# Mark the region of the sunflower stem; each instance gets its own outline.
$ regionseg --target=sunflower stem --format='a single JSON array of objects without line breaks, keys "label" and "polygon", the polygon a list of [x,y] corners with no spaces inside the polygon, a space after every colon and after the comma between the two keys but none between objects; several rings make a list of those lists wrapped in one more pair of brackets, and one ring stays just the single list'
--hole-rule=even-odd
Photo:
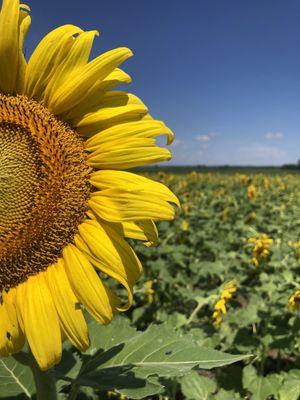
[{"label": "sunflower stem", "polygon": [[80,386],[76,384],[73,384],[69,395],[68,398],[68,400],[76,400],[79,392]]},{"label": "sunflower stem", "polygon": [[54,371],[51,369],[47,371],[42,371],[35,362],[31,367],[34,377],[36,388],[36,395],[37,400],[57,400],[57,395],[56,380],[54,375]]},{"label": "sunflower stem", "polygon": [[30,367],[33,374],[36,388],[36,400],[57,400],[58,396],[57,395],[56,380],[53,369],[47,371],[43,371],[40,369],[31,352],[20,352],[13,357],[19,362],[26,366]]}]

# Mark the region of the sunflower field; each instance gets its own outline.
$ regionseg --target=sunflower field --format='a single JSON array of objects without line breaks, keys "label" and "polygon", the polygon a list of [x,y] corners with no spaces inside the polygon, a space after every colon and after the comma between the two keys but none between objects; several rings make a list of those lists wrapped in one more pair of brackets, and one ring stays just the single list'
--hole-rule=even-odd
[{"label": "sunflower field", "polygon": [[150,177],[164,182],[177,194],[181,202],[181,210],[173,223],[164,222],[160,224],[161,245],[154,251],[143,246],[138,247],[144,266],[144,281],[137,290],[135,297],[135,306],[130,316],[131,322],[140,329],[144,329],[153,321],[160,323],[168,322],[175,329],[192,334],[201,345],[236,354],[252,354],[252,358],[209,372],[192,372],[184,378],[170,381],[164,399],[210,399],[223,400],[242,399],[263,400],[267,399],[296,400],[300,398],[300,360],[299,356],[300,300],[300,242],[299,238],[300,218],[300,174],[267,173],[247,174],[237,172],[233,174],[213,172],[204,173],[168,174],[162,172]]}]

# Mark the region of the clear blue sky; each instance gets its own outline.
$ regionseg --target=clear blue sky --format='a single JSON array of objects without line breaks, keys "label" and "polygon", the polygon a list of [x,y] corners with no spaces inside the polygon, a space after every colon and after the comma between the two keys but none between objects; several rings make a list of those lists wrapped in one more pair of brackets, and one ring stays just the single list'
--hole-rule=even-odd
[{"label": "clear blue sky", "polygon": [[275,165],[296,161],[300,156],[300,0],[135,0],[50,0],[27,0],[31,7],[33,24],[27,42],[28,54],[43,35],[51,29],[66,22],[76,24],[87,30],[100,29],[100,37],[95,41],[94,55],[114,47],[129,46],[136,56],[124,63],[123,67],[134,79],[129,90],[141,97],[148,106],[153,116],[166,122],[175,132],[176,140],[173,146],[174,157],[172,164],[244,164]]}]

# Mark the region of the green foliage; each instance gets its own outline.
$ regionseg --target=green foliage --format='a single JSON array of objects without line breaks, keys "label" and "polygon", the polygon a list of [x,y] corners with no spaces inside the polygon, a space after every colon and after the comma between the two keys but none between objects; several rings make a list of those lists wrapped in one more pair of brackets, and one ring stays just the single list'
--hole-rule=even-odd
[{"label": "green foliage", "polygon": [[282,386],[279,392],[279,399],[282,400],[295,400],[299,399],[300,395],[300,371],[298,370],[290,370],[286,375]]},{"label": "green foliage", "polygon": [[[297,300],[292,310],[288,308],[289,299],[300,287],[300,213],[300,175],[294,174],[277,176],[271,173],[251,175],[211,173],[194,173],[183,175],[151,174],[152,178],[163,181],[179,196],[182,206],[175,221],[159,223],[160,246],[153,249],[136,242],[134,246],[144,266],[144,276],[137,285],[132,309],[109,325],[104,327],[93,322],[89,323],[92,346],[85,354],[80,354],[72,348],[65,348],[61,364],[55,369],[60,391],[60,400],[77,399],[81,400],[118,399],[122,398],[160,400],[300,400],[300,394],[300,320]],[[0,398],[11,399],[29,398],[7,370],[0,368]],[[234,278],[237,283],[236,290],[226,302],[226,312],[219,327],[214,326],[212,317],[215,306],[226,284]],[[251,261],[254,245],[247,240],[265,233],[273,239],[268,257],[260,258],[257,268]],[[10,359],[4,359],[33,399],[33,378],[29,370]],[[146,284],[151,281],[155,300],[150,303]],[[250,184],[256,188],[255,200],[250,198],[247,193]],[[253,354],[252,358],[233,354]]]},{"label": "green foliage", "polygon": [[[161,245],[153,250],[139,244],[139,255],[145,267],[144,281],[140,281],[135,298],[136,304],[129,317],[137,327],[144,329],[151,322],[169,322],[185,332],[189,332],[200,345],[216,348],[229,353],[251,354],[255,356],[250,367],[242,363],[219,370],[209,378],[218,386],[212,395],[214,399],[241,399],[246,398],[275,400],[300,398],[298,386],[290,370],[297,371],[300,366],[299,347],[299,331],[300,325],[299,310],[288,310],[289,299],[300,287],[300,221],[299,217],[300,197],[300,174],[226,174],[209,172],[183,174],[149,174],[153,178],[164,182],[179,196],[182,206],[175,221],[159,223]],[[237,280],[237,289],[226,306],[227,311],[219,328],[214,327],[212,317],[215,305],[225,284],[233,279]],[[257,267],[251,262],[254,245],[247,240],[265,233],[273,239],[268,257],[260,259]],[[146,281],[153,281],[154,303],[147,304]],[[255,199],[250,199],[247,192],[250,185],[255,187]],[[172,391],[165,392],[173,400]],[[182,389],[177,386],[177,397]],[[293,382],[289,387],[288,378]]]},{"label": "green foliage", "polygon": [[18,396],[18,399],[30,399],[35,391],[35,386],[33,376],[30,368],[24,366],[12,357],[5,358],[0,358],[0,397],[4,399],[9,399]]},{"label": "green foliage", "polygon": [[244,388],[248,390],[252,395],[251,399],[256,400],[266,400],[269,396],[277,394],[282,381],[282,377],[278,376],[275,374],[271,374],[266,377],[258,376],[256,370],[252,365],[249,365],[243,369],[243,384]]},{"label": "green foliage", "polygon": [[109,326],[101,326],[93,322],[90,329],[92,342],[88,354],[84,355],[80,371],[77,376],[71,379],[72,386],[88,386],[105,391],[113,390],[133,399],[141,399],[162,392],[164,388],[162,378],[173,378],[183,376],[193,368],[209,369],[229,364],[247,358],[247,356],[236,356],[201,347],[188,335],[175,331],[173,327],[167,324],[157,326],[151,325],[145,332],[139,332],[129,326],[129,321],[124,318],[117,318]]},{"label": "green foliage", "polygon": [[211,379],[207,377],[199,375],[197,372],[193,371],[181,379],[181,389],[183,394],[187,400],[208,400],[212,398],[211,395],[215,392],[217,387],[215,382]]},{"label": "green foliage", "polygon": [[[152,324],[145,332],[140,332],[130,326],[129,319],[118,317],[109,326],[100,326],[94,322],[90,323],[91,348],[84,354],[80,356],[70,347],[64,350],[62,361],[56,368],[54,372],[58,380],[61,399],[86,398],[95,398],[97,392],[102,391],[106,393],[112,391],[122,394],[132,399],[140,399],[160,393],[164,391],[164,380],[184,376],[194,368],[210,369],[230,364],[248,358],[248,356],[232,355],[211,349],[203,348],[198,345],[192,336],[174,330],[173,326],[166,324],[156,326]],[[0,383],[1,387],[0,398],[7,399],[11,396],[22,394],[22,398],[33,398],[35,391],[30,366],[20,363],[15,358],[0,359],[1,377]]]}]

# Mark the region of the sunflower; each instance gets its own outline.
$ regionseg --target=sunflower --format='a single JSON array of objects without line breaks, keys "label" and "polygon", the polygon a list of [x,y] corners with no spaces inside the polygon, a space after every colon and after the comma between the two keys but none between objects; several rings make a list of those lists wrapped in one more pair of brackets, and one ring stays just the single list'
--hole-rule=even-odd
[{"label": "sunflower", "polygon": [[[1,296],[0,313],[0,356],[7,356],[17,353],[27,341],[36,360],[42,370],[46,370],[60,361],[62,350],[62,342],[67,339],[82,352],[89,347],[88,330],[84,315],[85,311],[102,324],[108,324],[116,312],[126,310],[132,303],[133,287],[142,272],[142,265],[126,238],[142,240],[149,246],[157,243],[156,220],[171,220],[174,216],[174,204],[179,204],[176,196],[162,184],[124,170],[139,166],[170,159],[170,152],[165,148],[157,146],[155,140],[158,135],[167,135],[168,144],[172,143],[173,133],[163,122],[153,119],[144,103],[135,95],[114,89],[117,85],[130,83],[130,77],[118,66],[133,54],[128,48],[116,48],[89,61],[90,53],[97,31],[85,31],[74,25],[64,25],[47,34],[36,47],[28,61],[24,57],[23,44],[30,25],[29,7],[16,0],[3,0],[0,18],[0,289]],[[126,289],[128,299],[125,305],[108,284],[112,278]]]}]

